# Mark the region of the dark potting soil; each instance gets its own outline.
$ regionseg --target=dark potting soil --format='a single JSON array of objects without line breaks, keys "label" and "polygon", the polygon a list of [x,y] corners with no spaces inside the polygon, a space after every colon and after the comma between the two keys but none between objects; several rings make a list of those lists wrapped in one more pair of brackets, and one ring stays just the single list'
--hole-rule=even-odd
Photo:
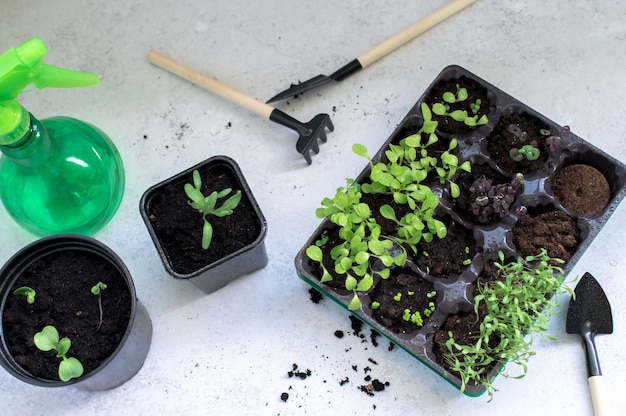
[{"label": "dark potting soil", "polygon": [[543,247],[550,257],[557,258],[567,261],[573,256],[579,244],[579,234],[575,220],[562,211],[554,210],[537,213],[530,212],[520,218],[513,229],[513,243],[516,247],[518,252],[523,256],[538,255]]},{"label": "dark potting soil", "polygon": [[477,215],[473,213],[473,206],[478,196],[486,194],[480,192],[480,190],[473,187],[476,180],[484,178],[490,181],[492,186],[496,187],[511,184],[511,178],[505,176],[500,174],[485,164],[476,164],[471,167],[471,172],[462,172],[455,181],[460,189],[460,195],[456,198],[451,199],[452,205],[457,208],[456,212],[460,215],[463,220],[471,222],[475,224],[486,225],[493,224],[502,220],[503,216],[508,215],[509,211],[501,211],[502,215],[494,210],[491,214]]},{"label": "dark potting soil", "polygon": [[[521,173],[525,175],[532,172],[542,169],[552,154],[549,146],[546,141],[547,136],[541,132],[550,128],[537,118],[526,113],[518,114],[505,113],[500,119],[487,139],[487,152],[496,164],[507,173]],[[531,144],[540,151],[539,157],[535,160],[528,160],[525,158],[520,161],[516,161],[511,158],[510,153],[512,148],[520,149],[522,146]],[[512,129],[518,130],[523,133],[521,137],[515,134]]]},{"label": "dark potting soil", "polygon": [[411,333],[417,331],[422,325],[418,326],[410,320],[404,320],[405,310],[409,309],[410,313],[420,312],[424,321],[427,319],[423,312],[429,308],[429,302],[434,302],[436,297],[427,295],[433,291],[433,284],[421,278],[414,273],[405,273],[401,271],[391,275],[388,279],[382,280],[376,287],[372,295],[372,301],[378,302],[380,305],[372,311],[374,318],[383,325],[395,333]]},{"label": "dark potting soil", "polygon": [[[611,195],[609,183],[603,174],[595,168],[591,166],[582,164],[574,164],[562,168],[557,171],[551,183],[552,189],[558,201],[567,209],[579,214],[595,214],[601,212],[609,202]],[[576,177],[576,181],[571,179]]]},{"label": "dark potting soil", "polygon": [[153,198],[148,209],[149,218],[175,270],[181,274],[190,274],[253,243],[260,235],[262,227],[256,215],[251,202],[244,192],[233,171],[227,165],[217,164],[200,172],[202,181],[202,192],[206,196],[215,191],[231,188],[232,192],[227,196],[218,200],[218,206],[236,192],[242,190],[242,199],[231,215],[219,218],[211,215],[207,217],[213,227],[213,238],[210,246],[206,251],[201,247],[203,224],[202,215],[189,205],[184,189],[184,183],[193,183],[192,175],[164,187],[161,193]]},{"label": "dark potting soil", "polygon": [[[489,114],[490,101],[487,95],[487,90],[474,81],[465,77],[461,77],[457,79],[442,80],[433,86],[425,100],[424,100],[431,109],[433,104],[443,102],[442,95],[447,92],[457,93],[457,84],[459,88],[466,88],[468,95],[468,99],[456,103],[448,104],[450,107],[449,113],[456,110],[463,110],[467,111],[469,115],[473,114],[470,105],[480,99],[480,108],[477,113],[480,115]],[[477,127],[471,127],[459,122],[455,121],[449,116],[440,116],[433,113],[432,118],[438,122],[437,129],[445,133],[454,134],[465,134],[475,129]]]},{"label": "dark potting soil", "polygon": [[[117,269],[101,258],[87,251],[71,250],[50,254],[36,261],[16,280],[8,297],[2,319],[2,329],[10,352],[17,363],[33,376],[50,380],[59,380],[58,373],[59,359],[54,351],[42,352],[34,346],[33,337],[47,325],[56,327],[61,338],[68,337],[72,343],[67,356],[76,358],[82,363],[85,375],[94,369],[114,352],[124,335],[130,319],[131,299],[128,287],[123,277]],[[11,294],[16,288],[26,286],[36,290],[35,304],[28,304],[24,296]],[[103,318],[100,327],[100,310],[97,296],[91,293],[91,288],[99,282],[105,283],[108,287],[101,291]]]},{"label": "dark potting soil", "polygon": [[412,261],[424,272],[432,276],[448,278],[454,277],[460,274],[467,266],[464,262],[470,261],[482,247],[476,247],[476,242],[473,235],[473,231],[464,227],[449,217],[439,218],[446,225],[447,231],[446,236],[440,239],[435,236],[431,242],[427,242],[423,240],[418,244],[417,254],[412,257]]}]

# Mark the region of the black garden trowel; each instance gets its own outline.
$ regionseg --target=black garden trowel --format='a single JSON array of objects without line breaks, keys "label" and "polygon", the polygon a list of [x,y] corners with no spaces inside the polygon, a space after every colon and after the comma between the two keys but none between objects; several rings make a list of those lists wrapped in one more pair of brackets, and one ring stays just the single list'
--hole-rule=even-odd
[{"label": "black garden trowel", "polygon": [[611,334],[613,330],[613,322],[610,304],[603,290],[595,278],[590,273],[585,273],[575,288],[575,295],[571,300],[569,305],[566,323],[566,333],[571,334],[581,334],[586,354],[588,380],[595,416],[609,415],[610,401],[603,398],[604,392],[604,384],[594,339],[596,334]]}]

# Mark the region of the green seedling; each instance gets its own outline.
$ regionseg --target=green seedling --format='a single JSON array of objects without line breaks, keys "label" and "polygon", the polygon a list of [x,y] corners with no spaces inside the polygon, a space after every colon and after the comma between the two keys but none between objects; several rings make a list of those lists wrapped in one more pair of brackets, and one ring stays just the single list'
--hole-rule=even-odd
[{"label": "green seedling", "polygon": [[[390,237],[381,235],[381,227],[376,222],[368,205],[360,202],[362,194],[360,185],[349,179],[346,187],[338,187],[334,198],[324,198],[321,207],[316,210],[316,215],[320,218],[326,218],[339,227],[339,236],[343,239],[341,243],[331,248],[329,253],[334,265],[334,269],[330,270],[324,266],[321,248],[315,244],[308,247],[306,253],[310,259],[320,264],[322,271],[321,282],[331,281],[333,275],[344,279],[345,288],[354,293],[348,309],[355,310],[361,306],[357,292],[363,292],[369,290],[373,284],[373,278],[374,272],[384,278],[388,278],[390,272],[388,268],[393,265],[403,265],[406,261],[406,252],[402,249],[397,253],[390,253],[395,241]],[[377,260],[384,266],[376,271],[372,270],[372,263]]]},{"label": "green seedling", "polygon": [[411,313],[410,309],[405,309],[404,312],[402,319],[407,322],[409,321],[419,327],[423,326],[423,319],[419,311],[417,311],[413,313]]},{"label": "green seedling", "polygon": [[323,272],[322,277],[320,281],[324,283],[332,280],[332,277],[326,268],[323,264],[323,255],[322,251],[319,246],[315,245],[311,245],[306,249],[306,253],[309,258],[314,261],[318,262],[322,268]]},{"label": "green seedling", "polygon": [[73,357],[66,357],[71,345],[70,339],[66,337],[59,339],[59,334],[57,330],[54,326],[48,325],[43,328],[42,331],[35,334],[34,339],[35,346],[42,351],[48,351],[55,350],[57,353],[57,358],[63,359],[59,364],[58,374],[60,379],[65,382],[69,381],[73,378],[79,378],[83,373],[83,367],[80,361]]},{"label": "green seedling", "polygon": [[103,310],[101,296],[101,292],[106,289],[107,289],[107,285],[101,282],[99,282],[91,288],[91,293],[97,296],[98,297],[99,315],[99,323],[97,329],[98,332],[103,322]]},{"label": "green seedling", "polygon": [[525,145],[518,149],[513,147],[509,152],[510,157],[515,161],[518,162],[524,159],[531,161],[537,160],[540,156],[540,150],[533,146],[529,144],[530,145]]},{"label": "green seedling", "polygon": [[482,101],[481,99],[477,98],[475,102],[470,104],[470,106],[472,113],[476,115],[480,109],[480,108]]},{"label": "green seedling", "polygon": [[36,291],[33,289],[29,287],[24,286],[24,287],[17,288],[13,293],[15,295],[22,295],[26,297],[28,305],[29,304],[33,304],[35,301]]},{"label": "green seedling", "polygon": [[486,115],[479,116],[478,112],[479,112],[482,100],[478,99],[469,105],[473,116],[470,116],[466,110],[451,110],[450,104],[453,104],[465,101],[468,97],[468,93],[466,89],[460,87],[457,83],[456,87],[457,89],[456,94],[452,92],[444,92],[442,96],[442,101],[438,103],[434,103],[432,107],[432,112],[437,115],[442,116],[447,116],[458,122],[461,122],[470,127],[473,127],[486,124],[489,121]]},{"label": "green seedling", "polygon": [[319,238],[319,239],[315,241],[315,245],[319,247],[323,247],[329,241],[329,237],[326,233]]},{"label": "green seedling", "polygon": [[430,317],[435,310],[435,303],[431,301],[431,302],[428,303],[428,308],[424,310],[424,316],[426,317]]},{"label": "green seedling", "polygon": [[[341,241],[333,247],[325,247],[327,240],[321,245],[317,241],[305,250],[309,259],[320,264],[322,272],[321,281],[325,282],[336,277],[344,280],[346,289],[354,292],[348,307],[352,310],[360,308],[359,292],[368,291],[372,287],[374,275],[387,279],[393,266],[403,267],[407,261],[407,248],[417,253],[417,244],[422,240],[429,242],[436,238],[443,238],[447,232],[444,223],[435,218],[435,209],[439,203],[439,197],[429,186],[433,177],[439,177],[442,184],[447,182],[454,188],[451,179],[459,169],[470,170],[469,162],[461,162],[451,151],[457,147],[457,140],[451,140],[447,152],[432,152],[435,156],[429,154],[429,147],[439,140],[436,134],[437,122],[432,119],[432,113],[427,104],[421,103],[423,124],[416,133],[402,139],[397,144],[391,143],[385,154],[387,160],[375,162],[369,154],[365,146],[358,144],[351,146],[354,153],[367,159],[371,168],[369,176],[358,183],[351,179],[347,179],[347,185],[338,188],[333,198],[324,198],[316,212],[317,218],[325,218],[337,227]],[[395,203],[409,208],[396,211],[388,204],[378,208],[382,218],[394,221],[398,226],[391,232],[384,232],[372,210],[362,199],[364,194],[379,194],[388,196]],[[322,245],[326,249],[332,260],[334,268],[328,267],[331,259],[326,259],[326,267],[322,262]],[[399,219],[396,212],[403,212]]]},{"label": "green seedling", "polygon": [[[559,265],[565,263],[561,259],[549,257],[544,249],[537,255],[505,263],[504,253],[499,253],[499,262],[495,262],[500,278],[477,285],[479,294],[474,297],[474,312],[479,316],[479,307],[487,311],[482,320],[479,332],[468,346],[457,343],[450,332],[450,337],[445,344],[447,351],[443,358],[453,371],[459,374],[462,383],[461,390],[469,383],[484,386],[491,396],[495,390],[488,376],[489,368],[498,363],[504,363],[507,367],[512,364],[520,366],[522,370],[521,378],[526,372],[528,359],[536,353],[530,350],[533,332],[544,336],[548,328],[547,324],[553,307],[557,306],[556,300],[551,300],[553,296],[565,293],[573,294],[572,289],[563,284],[563,270]],[[506,377],[510,377],[503,369],[501,374]],[[548,340],[555,338],[547,336]]]},{"label": "green seedling", "polygon": [[467,89],[456,84],[456,94],[449,92],[444,92],[442,96],[443,101],[447,103],[454,103],[461,102],[467,100],[468,96]]},{"label": "green seedling", "polygon": [[213,227],[206,216],[211,215],[218,217],[224,217],[232,214],[234,209],[239,205],[242,195],[239,190],[233,195],[228,198],[220,207],[216,206],[218,198],[224,198],[233,191],[230,187],[218,192],[216,191],[205,197],[201,190],[202,184],[200,173],[195,169],[192,175],[193,185],[188,183],[184,185],[184,190],[188,198],[190,206],[198,211],[202,214],[203,222],[202,247],[204,250],[208,249],[211,243],[213,235]]},{"label": "green seedling", "polygon": [[413,323],[418,327],[422,327],[424,323],[424,317],[429,318],[435,310],[435,303],[431,301],[428,305],[422,312],[418,311],[413,312],[409,309],[405,309],[402,318],[404,321]]}]

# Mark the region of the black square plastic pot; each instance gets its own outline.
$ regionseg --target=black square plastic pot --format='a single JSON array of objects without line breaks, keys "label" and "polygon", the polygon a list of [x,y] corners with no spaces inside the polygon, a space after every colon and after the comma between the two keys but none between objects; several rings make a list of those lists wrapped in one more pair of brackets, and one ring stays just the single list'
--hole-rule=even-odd
[{"label": "black square plastic pot", "polygon": [[[126,329],[114,352],[96,368],[67,382],[36,377],[16,361],[8,346],[7,329],[3,327],[0,333],[0,363],[11,375],[29,384],[44,387],[62,387],[71,385],[83,390],[95,391],[111,389],[121,385],[133,377],[142,367],[150,348],[152,332],[151,320],[145,308],[137,298],[131,275],[122,261],[112,250],[100,242],[89,237],[77,235],[56,235],[38,240],[23,248],[10,258],[0,271],[0,322],[4,322],[3,317],[9,297],[17,297],[13,292],[14,286],[19,284],[20,276],[34,263],[47,256],[58,257],[69,252],[83,253],[94,257],[99,268],[103,264],[121,276],[127,287],[130,297],[130,315]],[[44,302],[42,293],[37,293],[35,303]],[[98,270],[94,270],[94,278],[97,278]],[[92,293],[86,293],[86,297],[92,297]],[[67,354],[72,355],[72,346]],[[36,348],[33,344],[25,348]],[[75,292],[70,296],[79,296]]]},{"label": "black square plastic pot", "polygon": [[[167,272],[176,279],[188,280],[208,294],[221,288],[238,277],[251,273],[264,267],[269,262],[264,241],[267,233],[266,221],[237,163],[231,158],[224,156],[214,156],[148,189],[141,198],[140,209],[142,217],[163,264]],[[240,190],[242,194],[241,202],[234,210],[232,215],[219,218],[209,215],[209,219],[214,229],[213,238],[209,248],[205,250],[201,247],[202,229],[202,216],[189,205],[184,189],[185,183],[193,183],[192,175],[195,170],[199,171],[204,188],[204,195],[230,187],[233,193]],[[171,226],[164,226],[162,221],[166,217],[172,217],[173,222]],[[239,228],[233,229],[231,223]]]},{"label": "black square plastic pot", "polygon": [[[296,255],[295,265],[298,276],[416,358],[460,390],[462,383],[458,376],[449,372],[437,360],[434,351],[434,336],[450,316],[474,310],[472,292],[479,274],[488,262],[498,260],[498,251],[511,258],[523,257],[514,242],[515,226],[527,212],[552,210],[559,211],[572,218],[578,231],[577,245],[572,255],[563,265],[564,276],[569,273],[626,194],[626,166],[619,161],[490,84],[460,66],[449,66],[442,71],[372,158],[374,164],[383,159],[390,143],[395,143],[415,132],[423,123],[421,105],[433,96],[432,92],[446,82],[454,93],[456,83],[463,82],[485,91],[481,111],[488,115],[488,123],[479,126],[452,131],[440,120],[437,130],[439,137],[454,138],[459,142],[455,151],[460,163],[467,160],[474,166],[483,164],[503,176],[515,177],[518,167],[499,166],[489,148],[489,139],[499,127],[498,123],[510,114],[536,118],[543,125],[542,134],[560,134],[560,150],[553,153],[532,172],[524,172],[524,182],[508,215],[487,225],[468,220],[451,199],[445,186],[436,181],[431,184],[432,191],[441,196],[435,216],[452,218],[471,235],[477,249],[468,266],[456,275],[439,278],[431,275],[428,269],[424,270],[412,266],[407,273],[429,283],[436,292],[436,308],[421,327],[405,332],[394,332],[377,320],[370,305],[377,286],[383,280],[375,278],[373,288],[359,293],[360,307],[356,310],[348,310],[354,292],[335,288],[321,281],[321,269],[306,256],[306,249],[320,240],[327,230],[337,229],[335,225],[325,218]],[[608,196],[604,207],[593,213],[578,212],[570,207],[555,192],[557,171],[577,164],[589,165],[600,172],[608,184]],[[481,385],[467,385],[463,393],[474,397],[483,394],[487,389]],[[370,173],[369,163],[356,178],[357,182],[362,183]],[[486,379],[493,380],[502,369],[505,362],[493,368]]]}]

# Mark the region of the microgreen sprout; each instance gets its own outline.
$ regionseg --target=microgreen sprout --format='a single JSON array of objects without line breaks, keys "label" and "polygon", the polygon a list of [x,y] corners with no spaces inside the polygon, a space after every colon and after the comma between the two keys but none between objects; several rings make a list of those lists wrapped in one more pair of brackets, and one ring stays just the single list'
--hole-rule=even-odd
[{"label": "microgreen sprout", "polygon": [[518,190],[523,183],[524,179],[522,175],[517,175],[510,182],[501,184],[493,184],[493,181],[483,176],[475,180],[469,188],[472,213],[480,223],[488,223],[494,220],[503,218],[509,215],[511,206],[515,200]]},{"label": "microgreen sprout", "polygon": [[66,382],[73,378],[79,378],[83,373],[83,367],[79,360],[73,357],[66,357],[71,345],[70,339],[66,337],[59,339],[59,334],[57,330],[54,326],[48,325],[43,328],[42,331],[34,335],[34,343],[39,350],[44,351],[56,350],[57,354],[57,358],[63,359],[59,364],[58,373],[59,377],[62,381]]},{"label": "microgreen sprout", "polygon": [[[542,136],[546,137],[545,141],[551,153],[555,153],[559,149],[561,148],[562,138],[558,135],[553,135],[550,130],[544,129],[539,129]],[[569,133],[569,127],[564,125],[563,133]]]},{"label": "microgreen sprout", "polygon": [[[334,268],[323,265],[321,246],[317,241],[305,251],[309,259],[320,264],[322,272],[321,282],[327,282],[335,276],[344,279],[346,289],[355,293],[347,308],[354,310],[360,307],[358,292],[368,291],[373,286],[373,276],[377,275],[384,279],[389,278],[392,266],[403,267],[407,261],[407,249],[411,249],[416,255],[419,241],[431,242],[435,237],[444,238],[447,233],[446,225],[434,216],[440,197],[428,186],[433,177],[438,177],[442,184],[449,183],[452,194],[459,196],[458,187],[452,181],[459,169],[470,171],[470,162],[462,162],[452,153],[458,144],[454,138],[449,142],[448,149],[440,157],[430,156],[428,147],[439,141],[436,133],[437,121],[432,119],[432,113],[427,104],[421,103],[423,120],[422,125],[417,132],[402,139],[397,144],[391,143],[385,153],[386,161],[375,162],[362,144],[355,144],[351,147],[354,153],[367,159],[371,167],[369,177],[358,183],[351,179],[347,179],[347,185],[338,188],[333,198],[324,198],[316,212],[317,218],[325,218],[339,228],[339,236],[342,241],[328,251],[333,262]],[[362,199],[364,194],[380,194],[389,196],[396,205],[406,205],[407,209],[397,210],[388,204],[381,206],[379,212],[383,218],[395,222],[397,226],[392,232],[385,233],[371,209]],[[457,92],[455,99],[463,99],[463,92]]]},{"label": "microgreen sprout", "polygon": [[328,241],[329,240],[329,236],[327,234],[323,234],[319,239],[315,241],[315,245],[319,247],[323,247]]},{"label": "microgreen sprout", "polygon": [[373,301],[370,306],[372,310],[375,310],[379,308],[380,307],[380,303],[377,301]]},{"label": "microgreen sprout", "polygon": [[404,321],[412,323],[419,327],[422,327],[424,323],[424,317],[430,317],[435,310],[435,303],[431,301],[426,308],[422,312],[418,311],[413,312],[409,309],[404,309],[404,312],[402,318]]},{"label": "microgreen sprout", "polygon": [[[453,152],[458,145],[456,139],[451,139],[446,150],[438,158],[430,155],[427,148],[439,140],[436,134],[437,121],[433,120],[430,108],[423,102],[421,105],[423,124],[417,132],[400,140],[398,144],[390,144],[385,154],[387,161],[375,163],[364,145],[354,144],[352,148],[354,153],[367,159],[371,167],[369,179],[359,183],[349,178],[346,186],[338,188],[333,198],[324,198],[316,213],[319,218],[325,218],[339,227],[339,236],[344,242],[331,248],[329,253],[334,263],[334,270],[323,264],[322,248],[328,240],[319,239],[305,251],[311,261],[318,262],[322,272],[320,283],[329,282],[335,276],[342,276],[347,290],[353,291],[353,297],[348,306],[351,311],[361,307],[357,293],[369,290],[372,286],[374,273],[386,280],[390,275],[390,267],[406,265],[408,248],[416,254],[419,241],[431,242],[435,237],[444,238],[448,232],[443,222],[433,216],[439,203],[439,196],[432,190],[427,181],[429,174],[439,178],[441,184],[448,183],[453,197],[460,196],[459,188],[452,180],[459,169],[469,172],[471,168],[469,161],[460,162]],[[381,216],[396,223],[395,232],[385,235],[368,205],[361,201],[363,194],[378,194],[389,195],[396,204],[408,206],[408,211],[403,208],[401,217],[391,205],[385,204],[378,208]],[[463,91],[457,91],[454,99],[465,100]]]},{"label": "microgreen sprout", "polygon": [[468,96],[467,89],[460,87],[457,83],[456,88],[456,93],[450,92],[444,92],[442,96],[442,102],[434,103],[432,107],[432,112],[437,115],[442,116],[448,116],[458,122],[461,122],[470,127],[473,127],[486,124],[488,121],[487,115],[483,115],[479,117],[478,113],[480,109],[481,102],[480,98],[470,104],[471,111],[474,115],[470,116],[466,110],[451,110],[450,104],[453,104],[467,100]]},{"label": "microgreen sprout", "polygon": [[328,271],[323,264],[323,255],[322,251],[319,246],[315,245],[311,245],[306,249],[306,253],[309,258],[317,262],[321,265],[323,272],[322,277],[320,281],[324,283],[332,280],[332,277]]},{"label": "microgreen sprout", "polygon": [[213,215],[217,217],[224,217],[232,214],[234,209],[237,207],[241,199],[241,191],[238,190],[235,194],[231,196],[219,207],[216,206],[218,198],[224,198],[233,191],[230,187],[218,192],[216,191],[205,197],[201,190],[202,183],[200,173],[195,169],[192,175],[193,185],[188,183],[184,185],[184,190],[187,196],[191,200],[189,201],[190,206],[198,211],[202,214],[203,221],[202,248],[206,250],[209,248],[213,234],[213,228],[206,216]]},{"label": "microgreen sprout", "polygon": [[[478,284],[479,294],[474,297],[474,311],[479,317],[479,309],[484,308],[486,312],[481,323],[479,332],[470,345],[460,345],[453,337],[451,331],[445,345],[447,351],[443,358],[453,371],[460,375],[462,392],[468,383],[485,386],[490,395],[495,391],[488,376],[488,369],[497,363],[514,364],[519,365],[523,371],[522,376],[526,373],[527,361],[534,353],[530,348],[532,341],[532,333],[545,334],[550,313],[550,308],[557,306],[556,300],[549,300],[555,295],[574,292],[563,283],[563,270],[559,265],[565,263],[562,259],[550,258],[544,248],[538,255],[522,258],[506,263],[503,252],[498,252],[499,262],[494,263],[498,270],[499,278]],[[505,377],[509,375],[502,373]]]},{"label": "microgreen sprout", "polygon": [[36,291],[33,289],[25,286],[15,289],[13,293],[15,295],[24,295],[26,298],[28,304],[33,304],[35,301]]},{"label": "microgreen sprout", "polygon": [[472,113],[476,115],[480,109],[480,108],[482,101],[481,99],[477,98],[475,102],[470,104],[470,106]]},{"label": "microgreen sprout", "polygon": [[420,312],[418,311],[411,313],[410,309],[405,309],[404,312],[402,319],[405,321],[409,321],[416,325],[416,326],[421,327],[423,324],[423,319]]},{"label": "microgreen sprout", "polygon": [[101,292],[106,289],[107,289],[107,285],[103,282],[99,282],[91,288],[91,293],[97,296],[98,297],[99,315],[99,323],[97,329],[98,332],[103,322],[103,309],[101,296]]},{"label": "microgreen sprout", "polygon": [[517,162],[522,161],[524,158],[530,161],[537,160],[540,156],[540,150],[531,144],[527,144],[519,148],[510,148],[509,154],[512,159]]},{"label": "microgreen sprout", "polygon": [[424,316],[426,317],[430,317],[435,310],[435,303],[431,301],[431,302],[428,303],[428,308],[424,310]]},{"label": "microgreen sprout", "polygon": [[393,299],[398,302],[400,301],[402,297],[402,293],[400,292],[399,292],[395,295],[394,295]]}]

